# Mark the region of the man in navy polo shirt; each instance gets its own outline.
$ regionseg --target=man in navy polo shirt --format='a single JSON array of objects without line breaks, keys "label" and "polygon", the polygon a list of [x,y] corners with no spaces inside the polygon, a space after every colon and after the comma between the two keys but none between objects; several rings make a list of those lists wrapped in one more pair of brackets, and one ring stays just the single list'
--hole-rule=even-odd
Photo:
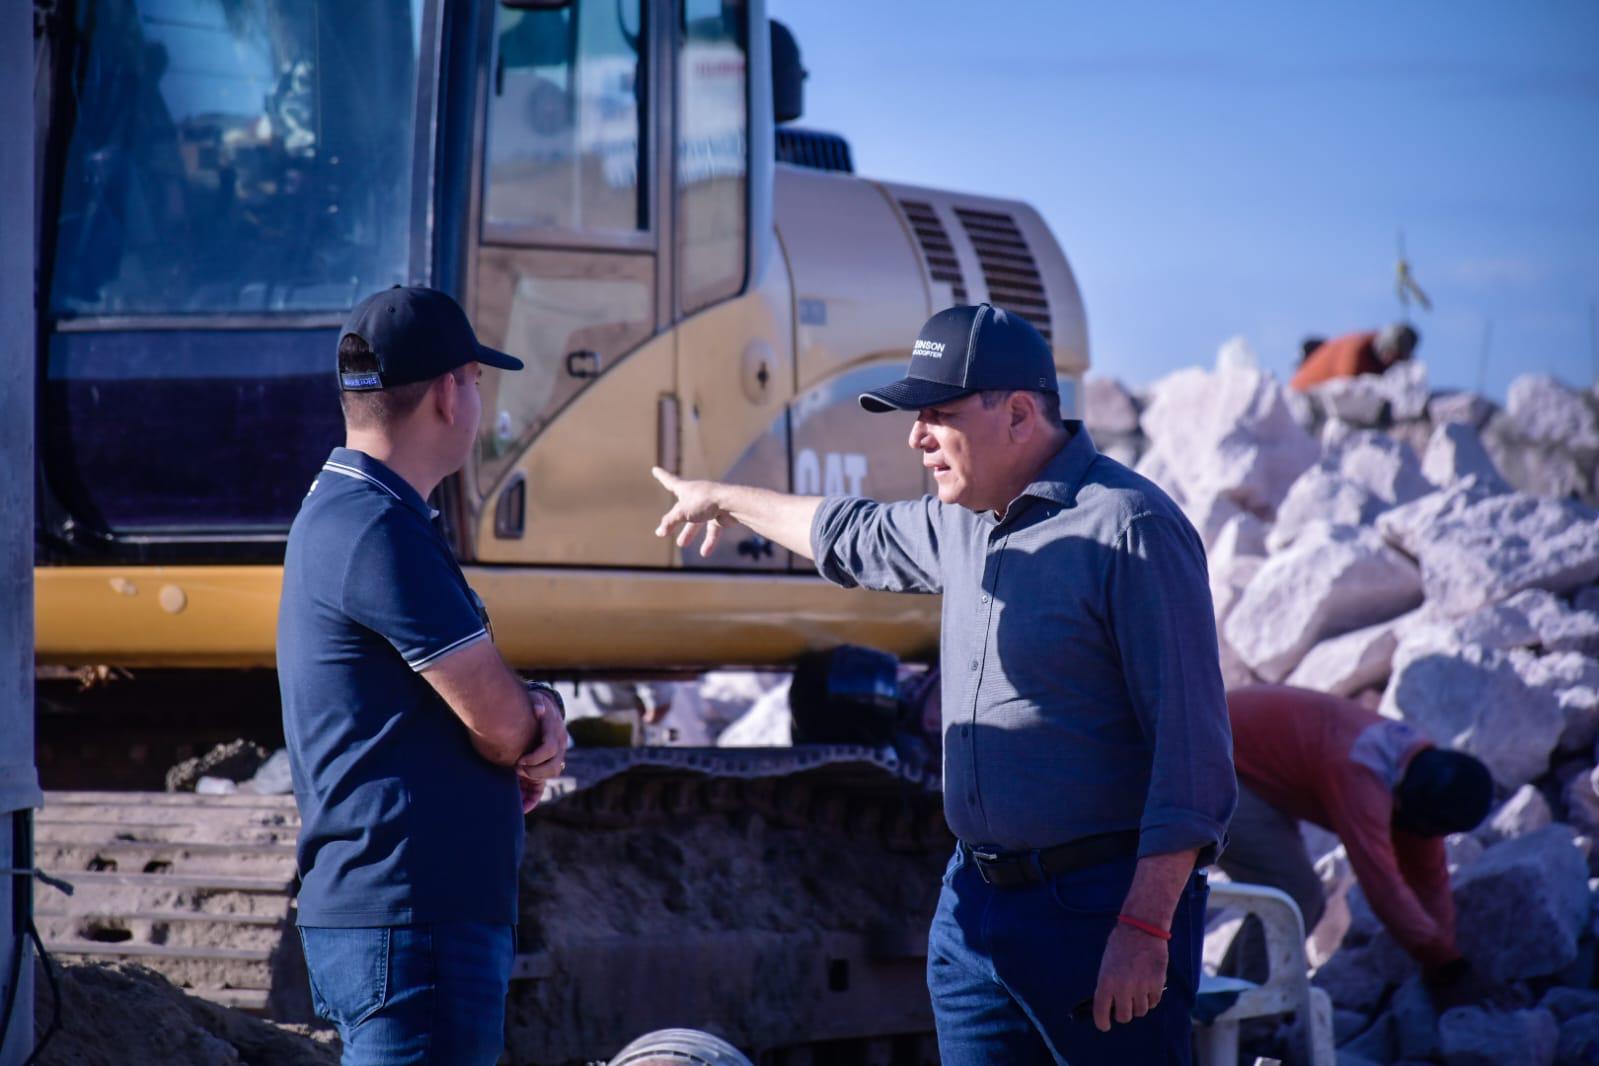
[{"label": "man in navy polo shirt", "polygon": [[461,308],[443,292],[395,286],[358,304],[340,335],[339,377],[347,437],[317,475],[291,529],[286,554],[277,647],[284,725],[300,814],[298,919],[316,1010],[339,1028],[346,1063],[494,1063],[503,1047],[504,1007],[512,960],[524,815],[564,763],[566,738],[552,692],[529,692],[493,646],[481,602],[469,588],[425,501],[440,481],[464,465],[478,429],[480,363],[516,371],[522,362],[479,344]]}]

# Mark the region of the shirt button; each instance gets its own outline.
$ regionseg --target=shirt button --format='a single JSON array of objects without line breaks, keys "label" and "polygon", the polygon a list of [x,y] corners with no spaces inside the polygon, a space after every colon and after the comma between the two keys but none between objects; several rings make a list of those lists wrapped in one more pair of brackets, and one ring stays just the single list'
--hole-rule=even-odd
[{"label": "shirt button", "polygon": [[980,665],[978,659],[972,659],[969,664],[969,669],[972,671],[977,671]]},{"label": "shirt button", "polygon": [[983,604],[988,604],[990,601],[990,594],[985,593],[980,596],[980,602]]}]

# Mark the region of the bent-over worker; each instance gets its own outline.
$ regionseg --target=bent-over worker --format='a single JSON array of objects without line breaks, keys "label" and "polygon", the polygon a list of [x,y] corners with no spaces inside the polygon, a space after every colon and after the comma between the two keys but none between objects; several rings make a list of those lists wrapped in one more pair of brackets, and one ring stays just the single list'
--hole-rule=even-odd
[{"label": "bent-over worker", "polygon": [[1298,822],[1307,821],[1334,832],[1343,843],[1353,871],[1374,913],[1391,934],[1421,964],[1430,985],[1439,990],[1460,984],[1470,970],[1455,944],[1455,917],[1443,837],[1474,828],[1485,816],[1492,801],[1492,779],[1485,765],[1470,755],[1438,748],[1408,724],[1378,715],[1353,700],[1293,687],[1258,685],[1235,689],[1227,695],[1240,797],[1222,867],[1234,879],[1279,887],[1297,902],[1310,932],[1326,906],[1321,885],[1301,837]]},{"label": "bent-over worker", "polygon": [[1290,381],[1290,387],[1304,392],[1314,386],[1331,380],[1369,374],[1381,375],[1395,364],[1411,358],[1419,342],[1419,336],[1413,327],[1405,323],[1396,323],[1377,331],[1365,331],[1346,334],[1323,342],[1305,355]]}]

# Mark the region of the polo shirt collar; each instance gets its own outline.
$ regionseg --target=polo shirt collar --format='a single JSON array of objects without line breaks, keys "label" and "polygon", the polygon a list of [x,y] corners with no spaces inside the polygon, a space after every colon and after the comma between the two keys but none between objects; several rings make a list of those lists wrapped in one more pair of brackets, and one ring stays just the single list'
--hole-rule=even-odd
[{"label": "polo shirt collar", "polygon": [[360,451],[343,447],[335,447],[323,467],[324,471],[368,483],[415,511],[430,522],[440,513],[431,507],[409,483],[380,461]]},{"label": "polo shirt collar", "polygon": [[1080,421],[1067,421],[1066,426],[1073,432],[1068,440],[1045,465],[1036,478],[1023,490],[1018,499],[1031,496],[1054,502],[1064,506],[1071,506],[1091,466],[1099,454],[1085,425]]}]

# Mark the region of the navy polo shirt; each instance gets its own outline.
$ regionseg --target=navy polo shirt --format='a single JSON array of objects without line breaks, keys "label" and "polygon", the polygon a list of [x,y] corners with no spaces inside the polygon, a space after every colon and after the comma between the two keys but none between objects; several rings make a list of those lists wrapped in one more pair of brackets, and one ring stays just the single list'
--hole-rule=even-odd
[{"label": "navy polo shirt", "polygon": [[446,921],[517,922],[516,892],[524,829],[514,771],[485,761],[472,746],[466,728],[420,673],[453,652],[489,638],[484,615],[422,497],[391,469],[359,451],[336,447],[303,501],[288,538],[278,627],[277,656],[285,733],[302,826],[298,842],[299,924],[311,926],[377,926]]}]

